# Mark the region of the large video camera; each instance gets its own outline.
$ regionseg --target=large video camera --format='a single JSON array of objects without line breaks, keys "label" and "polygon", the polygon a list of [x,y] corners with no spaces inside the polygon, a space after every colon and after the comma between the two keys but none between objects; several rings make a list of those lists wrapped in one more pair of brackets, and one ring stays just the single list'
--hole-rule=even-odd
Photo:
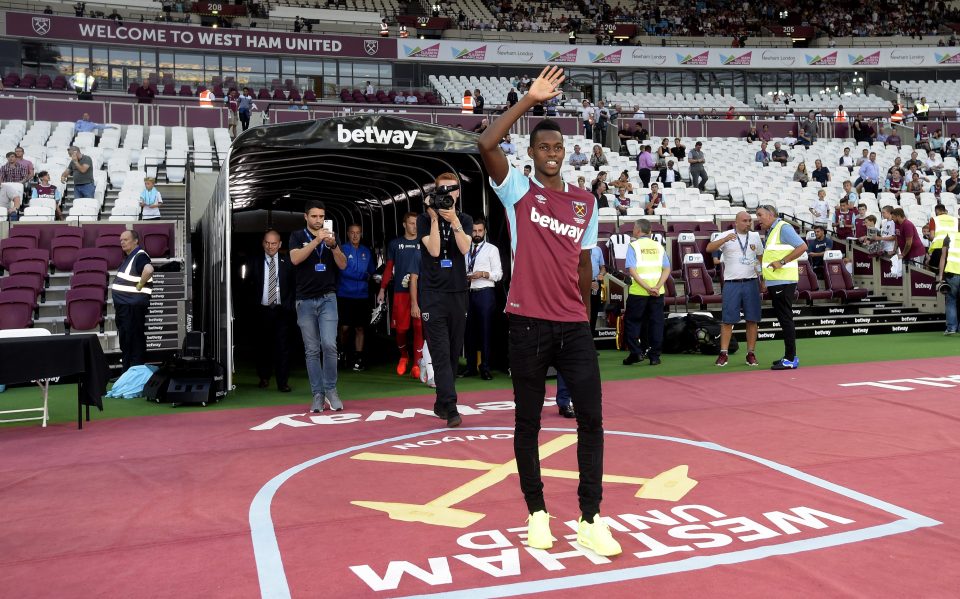
[{"label": "large video camera", "polygon": [[436,209],[450,209],[454,206],[455,200],[450,193],[460,188],[458,184],[445,185],[437,186],[432,194],[428,195],[428,205]]}]

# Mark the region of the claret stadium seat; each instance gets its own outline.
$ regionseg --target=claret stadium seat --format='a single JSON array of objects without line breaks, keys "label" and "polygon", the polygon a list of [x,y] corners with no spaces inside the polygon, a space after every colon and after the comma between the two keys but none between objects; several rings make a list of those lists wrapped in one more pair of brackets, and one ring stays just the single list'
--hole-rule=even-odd
[{"label": "claret stadium seat", "polygon": [[818,280],[811,266],[808,261],[806,252],[798,259],[799,277],[797,290],[798,294],[798,299],[806,300],[809,305],[818,300],[831,299],[833,296],[833,292],[827,289],[820,289]]},{"label": "claret stadium seat", "polygon": [[863,300],[869,295],[868,290],[854,287],[851,276],[847,271],[843,262],[843,253],[838,250],[828,250],[824,256],[824,264],[826,288],[832,291],[834,299],[839,299],[844,303]]},{"label": "claret stadium seat", "polygon": [[703,261],[703,256],[697,253],[685,255],[682,269],[688,303],[699,304],[703,310],[710,304],[717,304],[722,303],[722,296],[715,293],[712,279],[706,271]]}]

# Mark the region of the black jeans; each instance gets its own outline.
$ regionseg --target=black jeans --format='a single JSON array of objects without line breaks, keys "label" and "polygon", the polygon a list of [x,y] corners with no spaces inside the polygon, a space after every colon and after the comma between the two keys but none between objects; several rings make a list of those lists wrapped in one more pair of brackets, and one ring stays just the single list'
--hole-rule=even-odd
[{"label": "black jeans", "polygon": [[445,292],[430,290],[422,290],[419,297],[424,333],[433,365],[436,388],[435,410],[448,415],[457,414],[457,396],[455,386],[455,377],[459,359],[463,346],[467,306],[467,292]]},{"label": "black jeans", "polygon": [[638,175],[641,182],[644,188],[649,188],[650,181],[651,177],[651,169],[643,168],[638,170]]},{"label": "black jeans", "polygon": [[664,325],[664,300],[662,295],[657,297],[636,295],[628,295],[624,318],[624,326],[627,344],[631,354],[642,356],[645,352],[650,359],[657,359],[661,356]]},{"label": "black jeans", "polygon": [[514,447],[521,487],[529,513],[546,509],[540,467],[538,437],[545,394],[545,378],[549,366],[554,365],[570,392],[577,418],[577,457],[580,475],[578,491],[579,503],[583,518],[589,521],[598,513],[602,496],[603,453],[602,400],[600,373],[593,340],[587,322],[557,322],[509,315],[509,345],[511,373],[516,403]]},{"label": "black jeans", "polygon": [[114,304],[115,318],[121,352],[124,371],[133,366],[144,364],[146,350],[145,321],[148,307],[148,303],[140,304]]},{"label": "black jeans", "polygon": [[796,282],[791,284],[768,286],[767,287],[774,311],[782,330],[785,349],[783,359],[792,360],[796,357],[796,336],[792,308],[797,286]]},{"label": "black jeans", "polygon": [[248,111],[239,111],[238,114],[242,127],[242,130],[245,131],[249,128],[250,122],[251,113]]},{"label": "black jeans", "polygon": [[259,333],[258,337],[257,368],[258,378],[268,381],[275,372],[277,387],[287,386],[289,370],[288,345],[288,337],[289,323],[292,317],[291,311],[280,306],[259,306],[258,323]]},{"label": "black jeans", "polygon": [[493,286],[479,290],[469,292],[469,305],[465,337],[465,348],[466,366],[468,370],[473,371],[477,369],[477,351],[481,352],[479,364],[481,370],[489,370],[490,346],[491,331],[496,299],[496,293]]},{"label": "black jeans", "polygon": [[866,192],[875,193],[879,193],[880,189],[878,184],[871,181],[865,180],[863,183],[863,190]]}]

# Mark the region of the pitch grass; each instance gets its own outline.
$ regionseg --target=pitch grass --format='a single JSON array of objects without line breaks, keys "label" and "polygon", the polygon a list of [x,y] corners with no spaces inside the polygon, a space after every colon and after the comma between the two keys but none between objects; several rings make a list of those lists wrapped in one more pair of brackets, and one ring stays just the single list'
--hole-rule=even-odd
[{"label": "pitch grass", "polygon": [[[932,332],[895,335],[860,336],[798,340],[798,354],[801,360],[801,368],[822,365],[953,356],[960,353],[960,336],[947,337]],[[127,400],[104,398],[104,412],[91,411],[92,420],[181,413],[188,410],[219,410],[266,406],[296,406],[295,410],[306,407],[311,400],[305,370],[294,371],[290,381],[293,393],[281,393],[274,387],[262,390],[257,387],[258,379],[251,365],[241,365],[234,379],[236,388],[224,401],[204,407],[192,406],[173,408],[167,404],[157,404],[140,398]],[[701,355],[664,355],[661,366],[651,367],[645,362],[626,367],[620,363],[627,353],[613,350],[600,350],[599,355],[602,380],[640,379],[657,376],[674,376],[750,370],[744,363],[745,345],[741,343],[741,349],[722,371],[713,365],[714,358]],[[342,398],[347,402],[377,398],[422,395],[427,408],[432,404],[433,391],[410,377],[397,377],[391,364],[376,367],[364,372],[341,371],[338,386]],[[76,386],[72,384],[50,386],[50,424],[76,422]],[[39,406],[39,388],[25,385],[9,389],[0,395],[0,410]],[[457,380],[458,392],[510,388],[510,379],[506,373],[495,372],[493,381],[483,381],[475,377]],[[782,354],[782,341],[766,341],[758,344],[757,353],[762,369]],[[4,427],[17,426],[39,426],[39,421],[0,425]]]}]

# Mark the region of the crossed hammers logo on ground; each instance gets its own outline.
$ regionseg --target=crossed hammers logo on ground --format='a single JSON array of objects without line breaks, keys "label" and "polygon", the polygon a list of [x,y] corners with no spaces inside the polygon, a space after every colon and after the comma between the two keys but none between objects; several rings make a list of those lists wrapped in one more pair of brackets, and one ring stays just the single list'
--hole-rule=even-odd
[{"label": "crossed hammers logo on ground", "polygon": [[[388,463],[407,464],[484,471],[480,476],[425,504],[370,501],[350,501],[354,505],[387,513],[391,519],[403,521],[458,528],[466,528],[480,521],[486,514],[461,509],[454,506],[501,482],[510,476],[517,474],[516,459],[500,464],[478,461],[365,452],[354,455],[350,459]],[[677,502],[697,485],[698,481],[688,477],[688,465],[679,465],[650,478],[616,475],[603,475],[603,482],[636,485],[641,486],[634,496],[641,499],[653,499]],[[541,460],[576,444],[577,438],[575,434],[564,434],[540,446],[539,451]],[[542,468],[541,475],[549,478],[578,479],[580,474],[576,471]]]}]

